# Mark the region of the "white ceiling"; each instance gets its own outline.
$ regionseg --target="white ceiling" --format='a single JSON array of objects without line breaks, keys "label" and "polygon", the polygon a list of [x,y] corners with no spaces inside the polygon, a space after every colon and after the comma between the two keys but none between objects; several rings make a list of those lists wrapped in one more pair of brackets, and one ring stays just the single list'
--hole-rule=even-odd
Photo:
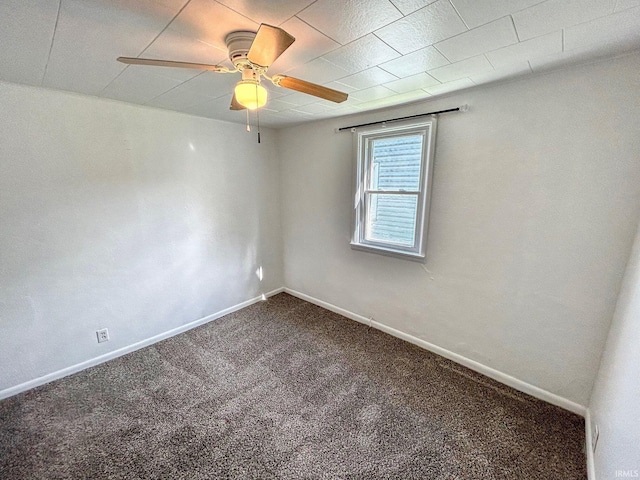
[{"label": "white ceiling", "polygon": [[157,58],[192,62],[229,64],[223,37],[232,30],[256,30],[261,22],[283,27],[297,40],[271,67],[268,74],[283,73],[349,93],[349,99],[341,105],[271,85],[269,103],[260,113],[261,124],[275,126],[401,104],[489,82],[573,64],[640,48],[640,0],[181,0],[1,0],[0,5],[0,80],[65,90],[190,113],[240,123],[246,120],[245,112],[229,111],[231,92],[240,74],[221,74],[163,67],[127,66],[116,61],[117,56]]}]

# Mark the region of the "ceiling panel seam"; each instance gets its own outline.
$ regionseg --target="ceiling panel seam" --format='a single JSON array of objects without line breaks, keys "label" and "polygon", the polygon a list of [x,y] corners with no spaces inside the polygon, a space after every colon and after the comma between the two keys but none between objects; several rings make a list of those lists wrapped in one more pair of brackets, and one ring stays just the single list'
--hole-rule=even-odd
[{"label": "ceiling panel seam", "polygon": [[[151,41],[140,53],[139,55],[143,54],[147,50],[171,24],[182,12],[187,6],[191,0],[186,0],[185,4],[179,10],[162,29]],[[112,83],[116,81],[129,67],[129,65],[127,65],[98,93],[98,96],[102,96],[102,95]]]},{"label": "ceiling panel seam", "polygon": [[62,0],[58,0],[58,8],[57,10],[53,33],[52,35],[49,49],[47,59],[42,77],[40,81],[40,86],[43,86],[50,60],[55,38],[59,20]]}]

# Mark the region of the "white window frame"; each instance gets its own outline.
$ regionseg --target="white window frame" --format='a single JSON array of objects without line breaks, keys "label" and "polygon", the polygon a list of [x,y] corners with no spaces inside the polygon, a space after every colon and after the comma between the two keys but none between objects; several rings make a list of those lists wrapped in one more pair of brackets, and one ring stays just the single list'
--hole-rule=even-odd
[{"label": "white window frame", "polygon": [[[385,126],[358,130],[354,133],[355,169],[355,182],[351,248],[355,249],[422,262],[426,261],[427,233],[428,229],[437,121],[433,115],[429,120],[417,122],[407,122],[389,127]],[[390,242],[366,240],[365,235],[365,230],[367,210],[367,195],[374,193],[395,194],[407,194],[416,195],[416,192],[394,191],[379,191],[366,188],[370,184],[371,152],[371,144],[377,139],[399,136],[405,136],[412,134],[419,134],[423,136],[419,187],[414,242],[412,246],[405,246]]]}]

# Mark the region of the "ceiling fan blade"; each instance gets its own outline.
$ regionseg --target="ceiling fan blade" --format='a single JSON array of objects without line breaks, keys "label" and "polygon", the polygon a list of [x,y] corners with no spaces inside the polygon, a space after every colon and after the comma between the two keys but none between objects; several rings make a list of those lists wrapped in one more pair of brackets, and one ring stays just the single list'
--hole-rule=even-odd
[{"label": "ceiling fan blade", "polygon": [[175,67],[195,69],[204,70],[208,70],[218,72],[229,72],[228,68],[223,66],[217,65],[204,64],[184,62],[163,60],[127,57],[118,57],[117,60],[122,63],[128,64],[139,65],[159,66],[166,67]]},{"label": "ceiling fan blade", "polygon": [[283,29],[265,24],[261,24],[253,41],[247,55],[248,60],[253,63],[263,67],[269,67],[296,39]]},{"label": "ceiling fan blade", "polygon": [[247,108],[245,107],[238,102],[234,93],[231,101],[230,110],[243,110]]},{"label": "ceiling fan blade", "polygon": [[282,75],[276,75],[273,80],[276,85],[311,95],[337,103],[343,102],[348,99],[348,94],[299,79]]}]

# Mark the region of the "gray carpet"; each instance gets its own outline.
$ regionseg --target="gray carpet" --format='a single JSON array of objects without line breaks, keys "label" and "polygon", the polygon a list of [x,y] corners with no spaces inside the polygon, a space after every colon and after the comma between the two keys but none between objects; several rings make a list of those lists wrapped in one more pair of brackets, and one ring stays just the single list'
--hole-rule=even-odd
[{"label": "gray carpet", "polygon": [[157,344],[0,402],[0,479],[98,479],[102,478],[223,479],[517,479],[585,479],[584,419],[509,388],[447,360],[402,341],[285,294],[278,296]]}]

